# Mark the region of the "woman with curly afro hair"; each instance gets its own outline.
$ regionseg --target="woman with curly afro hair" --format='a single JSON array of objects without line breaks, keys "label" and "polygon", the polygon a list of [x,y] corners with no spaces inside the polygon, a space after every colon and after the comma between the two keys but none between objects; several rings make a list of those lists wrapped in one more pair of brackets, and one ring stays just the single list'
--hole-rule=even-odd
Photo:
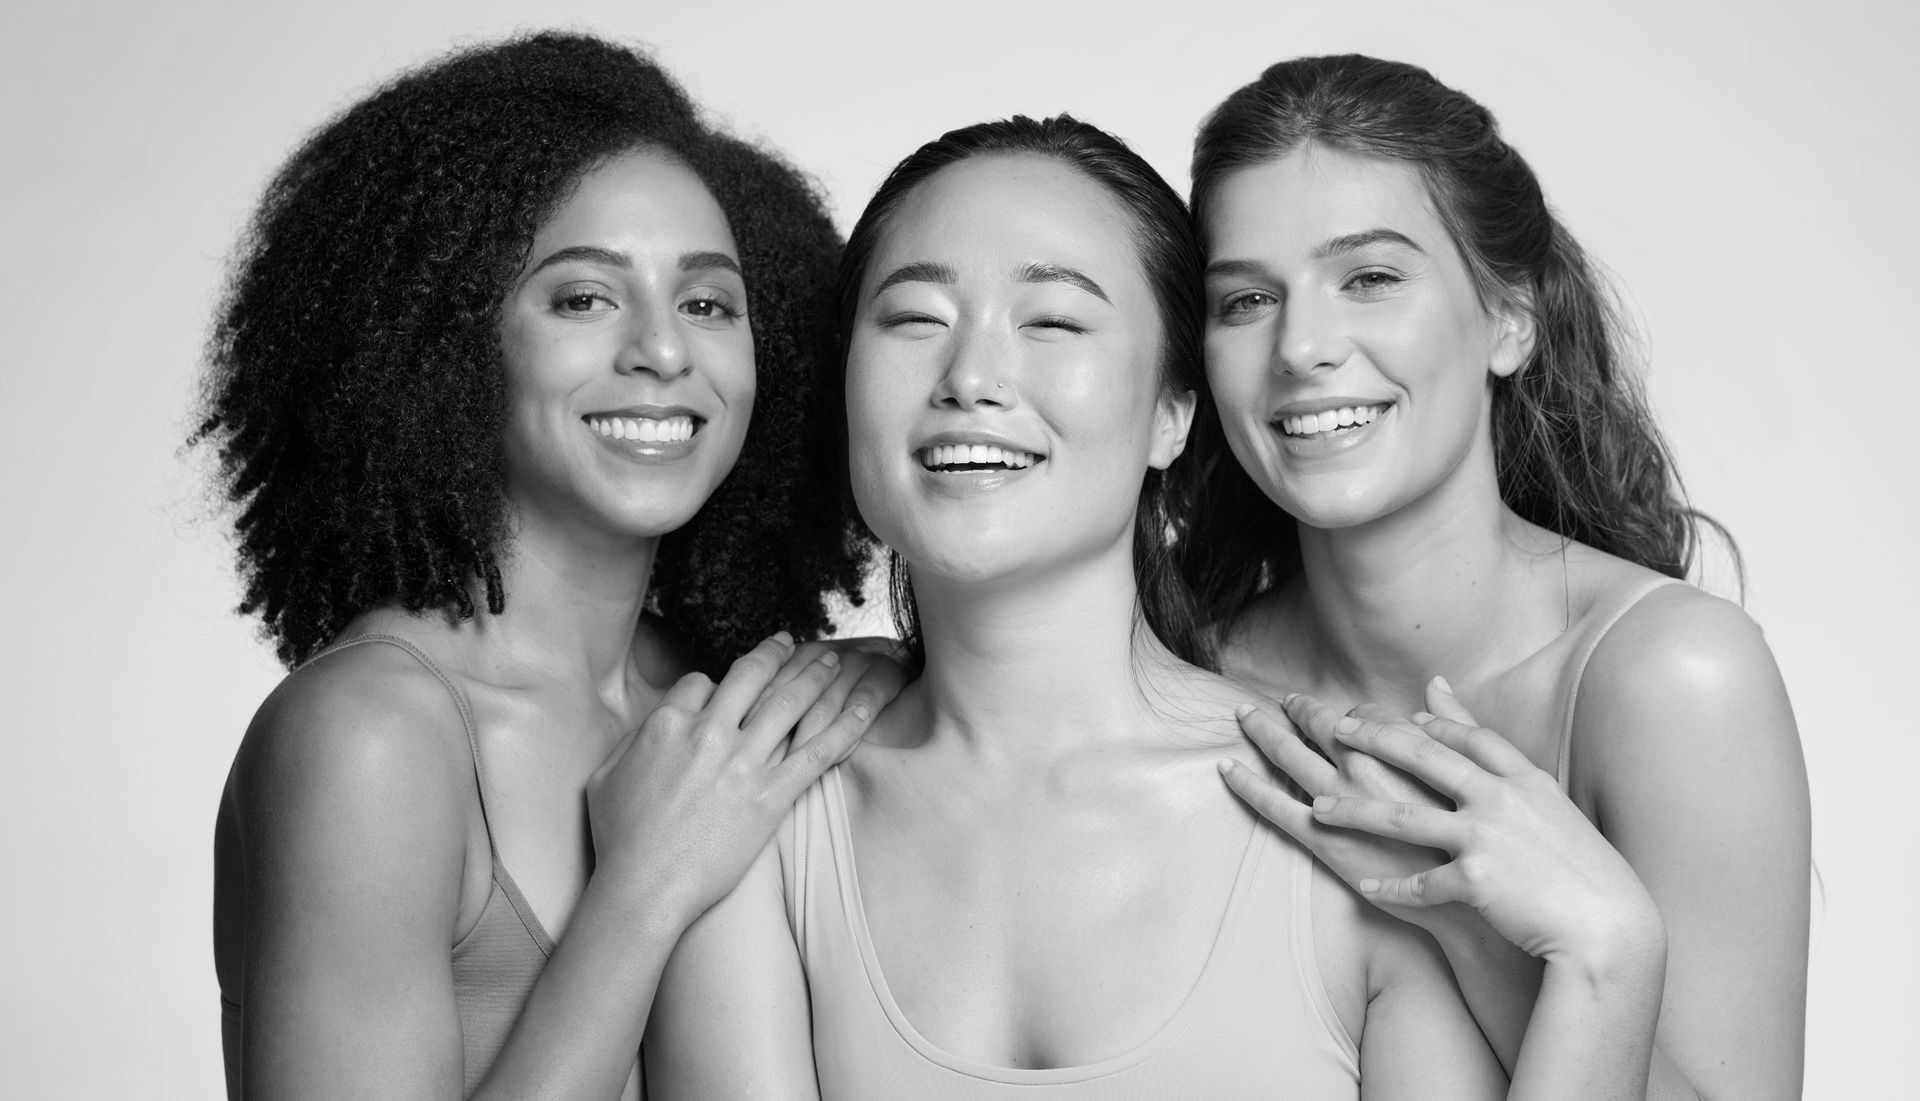
[{"label": "woman with curly afro hair", "polygon": [[[830,302],[840,243],[809,182],[776,157],[711,129],[675,82],[641,54],[588,36],[545,34],[459,51],[392,81],[315,132],[276,175],[244,240],[213,336],[204,418],[194,439],[213,445],[234,519],[245,600],[292,671],[261,707],[237,754],[216,822],[214,933],[230,1096],[637,1097],[639,1047],[656,981],[678,935],[741,878],[796,795],[854,744],[902,674],[862,653],[791,641],[826,628],[824,596],[856,592],[864,555],[838,502],[843,466],[825,428],[839,401],[818,386],[834,344]],[[717,684],[705,676],[751,646]]]}]

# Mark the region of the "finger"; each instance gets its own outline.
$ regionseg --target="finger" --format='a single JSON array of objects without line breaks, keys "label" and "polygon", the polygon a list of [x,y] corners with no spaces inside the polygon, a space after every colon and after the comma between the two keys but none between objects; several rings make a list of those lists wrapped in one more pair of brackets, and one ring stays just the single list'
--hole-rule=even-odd
[{"label": "finger", "polygon": [[1355,706],[1348,711],[1346,715],[1366,721],[1386,724],[1399,723],[1411,725],[1408,718],[1404,715],[1377,703],[1367,702]]},{"label": "finger", "polygon": [[1435,715],[1422,724],[1422,728],[1430,737],[1456,751],[1488,772],[1501,777],[1512,777],[1536,768],[1526,755],[1495,731]]},{"label": "finger", "polygon": [[1437,675],[1428,682],[1425,691],[1425,699],[1428,712],[1438,716],[1470,725],[1478,725],[1473,715],[1457,697],[1444,677]]},{"label": "finger", "polygon": [[1296,693],[1284,698],[1282,705],[1286,714],[1296,728],[1331,761],[1341,747],[1336,735],[1336,728],[1343,716],[1332,708],[1306,693]]},{"label": "finger", "polygon": [[835,649],[841,658],[837,674],[827,688],[799,719],[795,731],[796,741],[806,741],[823,729],[843,710],[847,699],[879,659],[873,654],[856,649],[843,647]]},{"label": "finger", "polygon": [[780,632],[757,645],[735,661],[716,687],[703,710],[723,722],[738,724],[778,675],[793,649],[792,639],[784,632]]},{"label": "finger", "polygon": [[844,650],[829,642],[815,640],[795,645],[771,683],[775,687],[787,683],[804,671],[815,660],[823,653],[831,650],[844,655]]},{"label": "finger", "polygon": [[1458,803],[1470,797],[1487,778],[1485,770],[1452,748],[1421,731],[1411,730],[1398,723],[1379,723],[1348,717],[1349,726],[1337,727],[1336,734],[1342,743],[1401,769]]},{"label": "finger", "polygon": [[1330,788],[1336,780],[1336,768],[1303,739],[1291,723],[1263,708],[1255,706],[1241,712],[1239,718],[1243,731],[1268,760],[1281,769],[1310,795],[1316,795]]},{"label": "finger", "polygon": [[1262,817],[1296,839],[1312,848],[1308,839],[1314,829],[1309,807],[1297,799],[1284,787],[1263,776],[1239,761],[1227,759],[1220,762],[1219,771],[1230,788]]},{"label": "finger", "polygon": [[1359,831],[1382,837],[1403,840],[1420,846],[1458,852],[1461,840],[1461,828],[1456,812],[1410,803],[1349,797],[1319,796],[1312,802],[1312,818],[1323,825]]},{"label": "finger", "polygon": [[755,705],[750,719],[743,721],[742,729],[750,743],[777,758],[776,744],[789,735],[803,713],[829,689],[839,672],[840,656],[829,649],[823,652],[800,674],[779,687],[769,687]]},{"label": "finger", "polygon": [[690,714],[699,712],[706,707],[715,689],[713,681],[703,673],[693,672],[683,676],[671,686],[655,710],[670,706]]},{"label": "finger", "polygon": [[856,702],[816,737],[794,746],[771,774],[769,790],[774,797],[790,804],[829,769],[849,756],[870,728],[877,710]]},{"label": "finger", "polygon": [[1463,885],[1455,863],[1449,863],[1432,869],[1406,876],[1379,878],[1362,878],[1355,886],[1363,896],[1378,904],[1422,908],[1463,900]]},{"label": "finger", "polygon": [[[822,703],[817,703],[802,720],[796,736],[799,741],[808,741],[841,714],[857,706],[865,707],[870,715],[877,715],[901,693],[915,675],[909,668],[888,655],[873,651],[864,651],[863,655],[871,659],[850,691],[829,711]],[[847,678],[843,675],[836,687]]]}]

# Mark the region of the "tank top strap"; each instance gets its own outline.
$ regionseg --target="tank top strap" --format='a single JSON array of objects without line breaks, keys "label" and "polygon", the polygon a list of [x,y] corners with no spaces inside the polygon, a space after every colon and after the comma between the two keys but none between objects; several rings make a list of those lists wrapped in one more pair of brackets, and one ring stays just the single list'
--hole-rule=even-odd
[{"label": "tank top strap", "polygon": [[[482,821],[486,832],[490,856],[496,877],[502,872],[489,817],[490,789],[483,766],[478,740],[477,728],[469,702],[452,678],[417,645],[399,636],[385,633],[368,633],[333,643],[308,660],[307,664],[333,653],[366,643],[385,643],[398,648],[408,654],[440,682],[454,702],[461,717],[467,738],[479,797]],[[517,886],[509,889],[517,894]]]},{"label": "tank top strap", "polygon": [[1571,770],[1571,755],[1575,710],[1580,687],[1589,661],[1603,639],[1621,619],[1651,593],[1667,586],[1688,584],[1682,579],[1660,576],[1645,581],[1627,590],[1604,616],[1598,617],[1578,643],[1569,669],[1564,696],[1556,771],[1556,778],[1562,790],[1569,790]]}]

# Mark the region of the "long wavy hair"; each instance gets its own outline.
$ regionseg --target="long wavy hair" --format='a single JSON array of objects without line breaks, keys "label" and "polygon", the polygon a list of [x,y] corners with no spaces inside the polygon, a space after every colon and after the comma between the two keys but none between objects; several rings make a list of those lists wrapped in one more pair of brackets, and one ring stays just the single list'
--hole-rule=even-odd
[{"label": "long wavy hair", "polygon": [[[1021,115],[953,130],[919,148],[896,166],[873,196],[850,234],[840,270],[838,304],[842,345],[838,360],[843,376],[861,288],[873,255],[902,200],[942,168],[982,155],[1031,155],[1059,161],[1100,186],[1129,217],[1141,264],[1156,304],[1162,335],[1160,362],[1163,383],[1171,392],[1192,392],[1205,402],[1202,350],[1202,253],[1184,202],[1165,180],[1120,138],[1065,114],[1039,120]],[[1164,471],[1149,469],[1141,488],[1135,522],[1133,552],[1140,615],[1159,640],[1186,662],[1212,667],[1215,655],[1210,635],[1202,627],[1193,595],[1175,562],[1175,547],[1188,538],[1199,488],[1196,463],[1182,457]],[[925,657],[905,560],[889,551],[889,578],[895,626],[916,665]]]},{"label": "long wavy hair", "polygon": [[739,248],[752,309],[758,396],[738,463],[690,523],[661,540],[648,601],[709,668],[780,627],[811,634],[828,626],[821,596],[837,590],[855,599],[866,552],[845,513],[818,504],[843,477],[829,456],[834,391],[822,391],[836,349],[830,298],[841,244],[814,186],[779,158],[709,127],[677,83],[642,53],[587,35],[545,33],[456,51],[388,83],[315,131],[274,176],[238,249],[210,342],[202,415],[191,441],[217,448],[220,487],[232,505],[245,613],[258,615],[282,662],[295,666],[326,645],[356,615],[385,604],[465,618],[506,608],[500,563],[510,525],[501,456],[508,401],[498,328],[503,302],[540,224],[586,172],[631,149],[660,149],[693,169],[723,208]]},{"label": "long wavy hair", "polygon": [[[1226,98],[1201,124],[1192,159],[1192,208],[1203,242],[1216,192],[1230,175],[1309,145],[1405,162],[1417,169],[1484,302],[1526,311],[1535,322],[1535,346],[1518,371],[1493,383],[1491,432],[1501,498],[1518,516],[1560,535],[1674,577],[1685,577],[1698,552],[1702,525],[1718,526],[1689,507],[1671,457],[1645,402],[1617,304],[1584,252],[1553,213],[1531,168],[1504,139],[1490,111],[1417,66],[1358,55],[1299,58],[1274,65]],[[1190,448],[1205,469],[1204,501],[1194,538],[1182,549],[1182,567],[1214,625],[1224,628],[1251,597],[1282,582],[1301,568],[1295,520],[1273,506],[1233,457],[1216,420],[1197,423]]]}]

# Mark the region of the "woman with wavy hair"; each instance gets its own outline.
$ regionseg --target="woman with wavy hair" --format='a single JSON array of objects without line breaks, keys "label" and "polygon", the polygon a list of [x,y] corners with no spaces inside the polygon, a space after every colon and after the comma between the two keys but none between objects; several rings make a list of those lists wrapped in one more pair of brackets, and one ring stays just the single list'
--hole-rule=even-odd
[{"label": "woman with wavy hair", "polygon": [[842,479],[819,417],[817,378],[831,359],[830,293],[840,243],[810,184],[778,158],[709,128],[675,82],[641,54],[587,36],[547,34],[459,51],[393,81],[319,129],[274,177],[244,242],[213,338],[205,415],[196,438],[215,446],[235,522],[246,603],[292,671],[260,708],[236,756],[216,822],[214,935],[232,1097],[630,1097],[640,1092],[636,1059],[656,980],[678,933],[733,886],[797,794],[850,747],[898,682],[891,662],[861,683],[868,659],[770,637],[715,683],[704,675],[773,631],[820,632],[825,593],[855,591],[864,555],[829,500]]},{"label": "woman with wavy hair", "polygon": [[[1196,470],[1182,457],[1200,391],[1200,251],[1179,196],[1118,138],[1069,117],[979,123],[931,141],[895,167],[851,233],[841,280],[852,487],[862,518],[896,555],[910,600],[897,605],[925,666],[851,756],[800,799],[773,852],[676,947],[646,1044],[655,1100],[741,1096],[860,1099],[1088,1098],[1561,1099],[1590,1096],[1592,1081],[1641,1076],[1659,999],[1659,918],[1624,862],[1568,807],[1584,837],[1567,855],[1583,876],[1559,901],[1583,915],[1585,937],[1552,962],[1510,1087],[1426,936],[1373,910],[1227,791],[1217,770],[1259,763],[1235,722],[1257,698],[1214,672],[1171,549],[1190,535]],[[1494,915],[1501,931],[1523,940],[1561,917],[1541,900],[1524,898]]]},{"label": "woman with wavy hair", "polygon": [[[1646,1097],[1797,1097],[1802,1063],[1810,869],[1808,787],[1786,689],[1757,627],[1738,607],[1684,584],[1705,521],[1687,507],[1669,456],[1640,394],[1615,314],[1597,274],[1485,107],[1414,66],[1349,55],[1281,62],[1227,98],[1202,124],[1194,151],[1192,208],[1206,248],[1206,372],[1220,418],[1196,429],[1196,457],[1208,468],[1207,504],[1184,553],[1186,573],[1224,637],[1224,671],[1287,702],[1247,717],[1245,729],[1298,787],[1291,792],[1243,767],[1228,772],[1235,789],[1384,911],[1425,928],[1441,945],[1484,1033],[1512,1068],[1542,976],[1579,944],[1578,870],[1565,853],[1591,839],[1576,805],[1626,859],[1659,907],[1669,959]],[[1501,910],[1525,899],[1549,900],[1560,912],[1532,939],[1497,936]]]}]

